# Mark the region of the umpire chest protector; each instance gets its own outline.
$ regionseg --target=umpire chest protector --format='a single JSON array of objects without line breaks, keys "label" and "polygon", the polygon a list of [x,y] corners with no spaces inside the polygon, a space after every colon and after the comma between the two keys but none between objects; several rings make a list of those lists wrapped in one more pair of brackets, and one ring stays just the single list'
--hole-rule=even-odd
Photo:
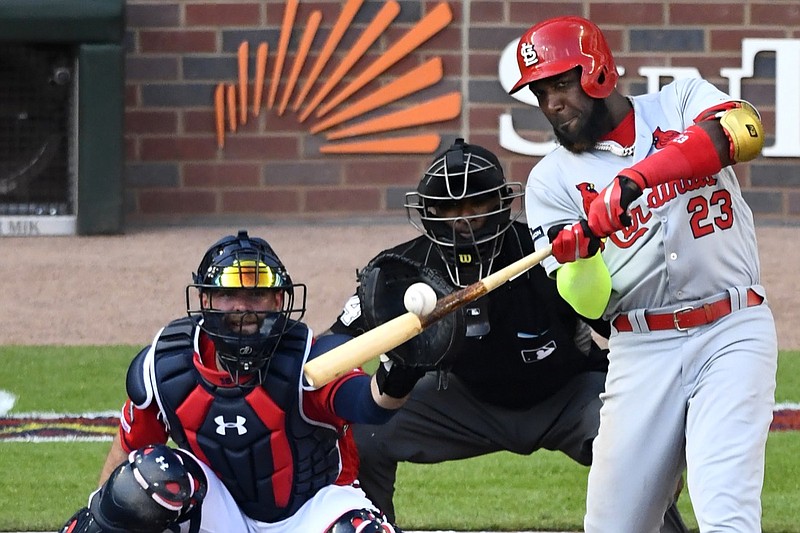
[{"label": "umpire chest protector", "polygon": [[214,470],[230,492],[244,513],[255,519],[266,522],[276,522],[293,514],[322,487],[332,484],[340,473],[340,456],[337,442],[338,434],[334,427],[307,419],[301,415],[301,376],[310,340],[308,327],[298,322],[285,334],[270,361],[266,379],[256,387],[238,386],[223,387],[211,384],[202,377],[194,362],[198,331],[196,323],[190,317],[171,322],[159,335],[152,348],[137,356],[128,372],[128,393],[135,404],[145,406],[154,398],[168,425],[171,438],[182,448],[189,450]]}]

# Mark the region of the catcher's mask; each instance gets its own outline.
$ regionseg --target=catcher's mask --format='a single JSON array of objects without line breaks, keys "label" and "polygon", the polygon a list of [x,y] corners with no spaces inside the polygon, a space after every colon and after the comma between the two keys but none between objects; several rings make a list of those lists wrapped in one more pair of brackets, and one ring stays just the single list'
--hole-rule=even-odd
[{"label": "catcher's mask", "polygon": [[[264,380],[269,361],[282,336],[305,314],[306,286],[301,284],[295,285],[277,255],[265,240],[248,236],[247,231],[241,229],[236,236],[226,236],[209,248],[193,276],[194,282],[186,288],[186,303],[189,316],[195,318],[214,343],[220,363],[238,384],[241,377],[257,374],[259,382]],[[300,294],[296,308],[296,290]]]},{"label": "catcher's mask", "polygon": [[581,67],[581,87],[587,95],[593,98],[604,98],[609,96],[617,83],[618,75],[612,53],[600,29],[592,22],[583,18],[574,16],[564,16],[545,20],[529,28],[521,38],[517,48],[517,60],[520,73],[520,78],[509,92],[513,94],[534,81],[564,73],[577,67]]},{"label": "catcher's mask", "polygon": [[410,223],[429,238],[436,246],[445,263],[452,282],[459,287],[464,287],[491,273],[493,261],[500,251],[504,233],[522,213],[521,205],[513,206],[513,200],[523,196],[522,183],[506,181],[500,162],[492,152],[480,146],[467,144],[460,138],[444,152],[437,155],[425,173],[416,190],[405,195],[405,206]]}]

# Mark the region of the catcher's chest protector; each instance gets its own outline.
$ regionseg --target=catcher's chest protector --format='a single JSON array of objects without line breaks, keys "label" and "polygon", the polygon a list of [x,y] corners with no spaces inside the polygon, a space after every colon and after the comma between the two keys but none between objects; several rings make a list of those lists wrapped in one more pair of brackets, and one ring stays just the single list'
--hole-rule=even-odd
[{"label": "catcher's chest protector", "polygon": [[300,416],[299,407],[300,382],[307,339],[307,328],[299,323],[286,334],[271,361],[265,382],[254,388],[214,386],[203,380],[193,363],[194,323],[189,318],[176,321],[166,328],[156,344],[154,368],[156,393],[170,426],[170,435],[179,446],[190,450],[214,470],[247,515],[260,521],[275,522],[292,515],[322,487],[332,484],[339,474],[340,459],[336,431],[330,426],[313,425]]}]

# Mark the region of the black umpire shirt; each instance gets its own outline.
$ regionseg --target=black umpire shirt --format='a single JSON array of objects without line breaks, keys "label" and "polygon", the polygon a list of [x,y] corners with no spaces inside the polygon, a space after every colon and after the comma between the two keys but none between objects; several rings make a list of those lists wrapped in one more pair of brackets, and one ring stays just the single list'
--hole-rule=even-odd
[{"label": "black umpire shirt", "polygon": [[[482,401],[515,409],[528,408],[554,393],[574,376],[585,371],[607,369],[606,352],[594,346],[588,355],[579,350],[574,342],[579,316],[558,294],[555,282],[547,276],[543,268],[537,265],[526,273],[504,284],[482,297],[482,312],[487,312],[490,328],[488,333],[480,337],[468,337],[462,345],[450,372],[463,381],[474,395]],[[527,225],[515,221],[506,233],[501,251],[494,263],[493,270],[498,270],[532,252],[534,248]],[[439,271],[448,279],[445,263],[431,241],[424,235],[394,247],[390,251],[413,259]],[[366,329],[361,315],[347,326],[341,321],[342,315],[330,328],[332,332],[358,335]],[[609,329],[607,322],[583,320],[601,335],[607,338]]]}]

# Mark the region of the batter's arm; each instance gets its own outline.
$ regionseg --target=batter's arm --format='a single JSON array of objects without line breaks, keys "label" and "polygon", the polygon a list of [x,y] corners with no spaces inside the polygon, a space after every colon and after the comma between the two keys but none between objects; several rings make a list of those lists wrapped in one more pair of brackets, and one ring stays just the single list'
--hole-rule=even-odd
[{"label": "batter's arm", "polygon": [[[764,141],[764,132],[758,112],[748,102],[734,101],[720,104],[705,110],[695,119],[695,123],[665,145],[663,149],[647,157],[629,168],[622,170],[619,177],[632,181],[640,190],[683,178],[703,178],[717,173],[723,168],[739,162],[752,160],[760,154]],[[620,187],[625,191],[625,183]]]},{"label": "batter's arm", "polygon": [[752,160],[760,154],[764,141],[764,131],[757,111],[746,101],[729,101],[711,107],[702,112],[695,118],[695,122],[676,137],[668,141],[663,148],[628,168],[623,169],[589,206],[588,223],[593,234],[602,237],[607,236],[631,224],[630,216],[627,212],[628,206],[647,189],[679,179],[702,179],[716,174],[724,168],[738,162]]}]

